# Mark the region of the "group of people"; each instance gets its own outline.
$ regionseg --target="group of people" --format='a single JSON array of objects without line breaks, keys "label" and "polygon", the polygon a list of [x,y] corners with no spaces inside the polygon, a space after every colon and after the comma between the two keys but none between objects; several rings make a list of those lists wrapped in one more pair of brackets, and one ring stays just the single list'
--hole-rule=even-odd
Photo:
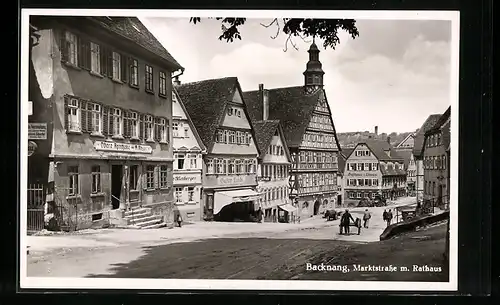
[{"label": "group of people", "polygon": [[[349,234],[350,230],[350,225],[351,221],[355,223],[357,223],[356,222],[350,213],[348,209],[347,208],[343,214],[342,214],[340,222],[341,232],[341,233],[344,232],[345,234]],[[392,220],[393,218],[393,214],[391,209],[388,209],[390,210],[385,209],[382,216],[384,221],[386,222],[387,226],[391,225]],[[368,209],[365,209],[363,217],[363,225],[364,229],[369,227],[369,221],[371,218],[371,214]]]},{"label": "group of people", "polygon": [[391,224],[393,217],[392,211],[390,208],[389,211],[385,210],[384,209],[383,215],[383,219],[387,224],[387,226],[391,225]]}]

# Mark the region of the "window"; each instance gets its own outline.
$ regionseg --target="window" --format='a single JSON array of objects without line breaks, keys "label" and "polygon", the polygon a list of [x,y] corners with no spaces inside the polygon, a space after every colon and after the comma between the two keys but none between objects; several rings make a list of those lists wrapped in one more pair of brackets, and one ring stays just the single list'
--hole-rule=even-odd
[{"label": "window", "polygon": [[378,170],[378,163],[372,163],[372,170]]},{"label": "window", "polygon": [[154,166],[151,165],[147,165],[146,168],[146,188],[149,189],[154,189]]},{"label": "window", "polygon": [[166,86],[166,76],[165,72],[160,71],[159,74],[159,95],[164,96],[166,96],[167,91]]},{"label": "window", "polygon": [[255,173],[256,171],[257,160],[253,159],[252,162],[252,166],[251,164],[250,172],[248,172],[252,174]]},{"label": "window", "polygon": [[138,61],[135,59],[129,59],[131,60],[130,65],[130,85],[134,86],[138,86],[139,85],[138,80]]},{"label": "window", "polygon": [[247,133],[247,145],[250,145],[252,141],[252,137],[250,133]]},{"label": "window", "polygon": [[139,132],[138,115],[136,112],[130,112],[129,114],[129,118],[130,134],[131,138],[136,139],[138,139]]},{"label": "window", "polygon": [[112,60],[113,62],[112,67],[113,67],[112,74],[113,79],[117,80],[121,80],[121,56],[120,54],[116,52],[112,52]]},{"label": "window", "polygon": [[101,106],[98,104],[92,103],[88,103],[88,108],[90,116],[91,124],[91,132],[97,134],[101,134],[102,130],[101,110]]},{"label": "window", "polygon": [[233,110],[230,106],[228,109],[228,116],[232,116],[233,114]]},{"label": "window", "polygon": [[206,162],[207,170],[207,174],[213,174],[214,172],[214,163],[213,159],[207,159]]},{"label": "window", "polygon": [[235,172],[235,160],[233,159],[229,160],[228,161],[228,166],[227,173],[230,174],[234,174]]},{"label": "window", "polygon": [[154,141],[153,122],[153,117],[150,115],[146,115],[145,120],[146,141]]},{"label": "window", "polygon": [[229,144],[235,144],[235,131],[229,131]]},{"label": "window", "polygon": [[78,195],[79,193],[79,179],[78,166],[69,166],[68,168],[69,186],[69,190],[68,195],[73,196]]},{"label": "window", "polygon": [[97,44],[92,42],[90,43],[91,53],[91,71],[95,73],[99,74],[101,73],[100,60],[100,46]]},{"label": "window", "polygon": [[246,169],[245,160],[240,160],[239,168],[239,172],[242,174],[246,173]]},{"label": "window", "polygon": [[189,137],[189,128],[190,127],[186,126],[184,128],[184,137],[187,138]]},{"label": "window", "polygon": [[176,187],[175,190],[175,195],[176,201],[177,203],[181,203],[182,201],[182,188],[180,187]]},{"label": "window", "polygon": [[74,34],[70,32],[66,32],[65,34],[66,40],[66,44],[68,55],[67,61],[72,64],[74,65],[78,65],[78,53],[77,36]]},{"label": "window", "polygon": [[179,137],[179,123],[177,122],[173,122],[173,127],[172,125],[173,132],[172,130],[173,134],[173,137]]},{"label": "window", "polygon": [[129,186],[130,190],[137,190],[138,178],[138,165],[132,165],[130,166],[129,179]]},{"label": "window", "polygon": [[91,171],[92,172],[91,175],[92,180],[91,191],[93,193],[97,193],[101,192],[101,187],[100,170],[100,166],[92,166]]},{"label": "window", "polygon": [[357,169],[358,171],[362,171],[363,169],[363,163],[357,163]]},{"label": "window", "polygon": [[123,127],[122,122],[122,111],[121,109],[113,108],[112,111],[112,115],[113,127],[112,134],[115,136],[122,136]]},{"label": "window", "polygon": [[224,160],[220,159],[215,159],[216,167],[216,173],[219,174],[223,174],[224,172]]},{"label": "window", "polygon": [[165,165],[161,165],[160,168],[160,188],[167,188],[168,186],[168,167]]},{"label": "window", "polygon": [[364,166],[364,170],[368,171],[371,170],[371,164],[369,163],[365,163]]},{"label": "window", "polygon": [[196,201],[194,199],[194,187],[188,187],[188,202],[192,202]]},{"label": "window", "polygon": [[145,66],[145,90],[151,92],[153,92],[154,89],[153,84],[153,70],[152,66],[146,65]]},{"label": "window", "polygon": [[177,157],[177,169],[184,169],[184,167],[185,155],[183,154],[178,154]]},{"label": "window", "polygon": [[80,117],[79,100],[75,98],[71,98],[68,104],[68,111],[67,115],[68,127],[68,131],[77,131],[75,132],[81,131],[80,121]]},{"label": "window", "polygon": [[356,195],[358,199],[362,197],[361,192],[357,192]]},{"label": "window", "polygon": [[167,124],[167,120],[164,118],[158,118],[157,120],[156,131],[156,135],[160,143],[167,143],[168,141]]},{"label": "window", "polygon": [[197,155],[195,154],[191,154],[189,155],[190,161],[190,168],[192,169],[196,169],[198,168],[197,163]]}]

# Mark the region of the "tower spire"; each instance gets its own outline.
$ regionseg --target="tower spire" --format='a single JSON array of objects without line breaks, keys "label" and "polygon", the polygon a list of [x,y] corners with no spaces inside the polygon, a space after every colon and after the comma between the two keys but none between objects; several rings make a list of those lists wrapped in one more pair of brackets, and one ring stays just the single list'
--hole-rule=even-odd
[{"label": "tower spire", "polygon": [[322,69],[322,64],[319,59],[319,54],[320,52],[315,42],[315,36],[313,36],[313,41],[308,51],[309,55],[309,61],[307,62],[306,69],[303,74],[305,82],[304,83],[306,90],[314,91],[316,89],[323,87],[323,80],[324,72]]}]

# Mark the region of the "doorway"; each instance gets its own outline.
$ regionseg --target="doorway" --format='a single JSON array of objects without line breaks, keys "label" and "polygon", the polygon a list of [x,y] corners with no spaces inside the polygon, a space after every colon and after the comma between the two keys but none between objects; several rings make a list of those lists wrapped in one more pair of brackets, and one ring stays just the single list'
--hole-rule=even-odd
[{"label": "doorway", "polygon": [[120,206],[120,201],[122,184],[123,172],[123,165],[112,165],[111,170],[111,185],[112,205],[112,209],[118,209]]},{"label": "doorway", "polygon": [[316,200],[314,204],[313,215],[318,215],[319,211],[319,210],[321,203],[319,200]]},{"label": "doorway", "polygon": [[342,206],[342,195],[338,195],[337,198],[337,202],[339,207]]}]

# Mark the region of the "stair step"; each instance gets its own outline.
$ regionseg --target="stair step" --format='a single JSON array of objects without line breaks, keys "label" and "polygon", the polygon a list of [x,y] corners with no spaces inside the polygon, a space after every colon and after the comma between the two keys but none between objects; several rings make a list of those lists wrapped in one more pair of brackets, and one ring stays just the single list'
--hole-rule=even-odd
[{"label": "stair step", "polygon": [[137,218],[141,218],[153,215],[150,210],[146,212],[144,212],[128,215],[123,218],[130,220],[137,219]]},{"label": "stair step", "polygon": [[150,213],[151,211],[151,209],[149,208],[137,208],[139,209],[134,209],[130,211],[126,211],[124,214],[125,217],[134,216],[144,214]]},{"label": "stair step", "polygon": [[129,220],[129,224],[134,224],[143,223],[149,221],[149,220],[158,219],[158,217],[157,215],[153,215],[149,214],[151,215],[146,215],[146,216],[130,218]]},{"label": "stair step", "polygon": [[158,223],[163,221],[163,218],[161,216],[157,216],[153,219],[142,222],[138,222],[134,223],[135,226],[144,227]]},{"label": "stair step", "polygon": [[153,229],[165,227],[167,226],[167,224],[163,222],[162,222],[155,224],[146,226],[141,228],[142,229]]}]

